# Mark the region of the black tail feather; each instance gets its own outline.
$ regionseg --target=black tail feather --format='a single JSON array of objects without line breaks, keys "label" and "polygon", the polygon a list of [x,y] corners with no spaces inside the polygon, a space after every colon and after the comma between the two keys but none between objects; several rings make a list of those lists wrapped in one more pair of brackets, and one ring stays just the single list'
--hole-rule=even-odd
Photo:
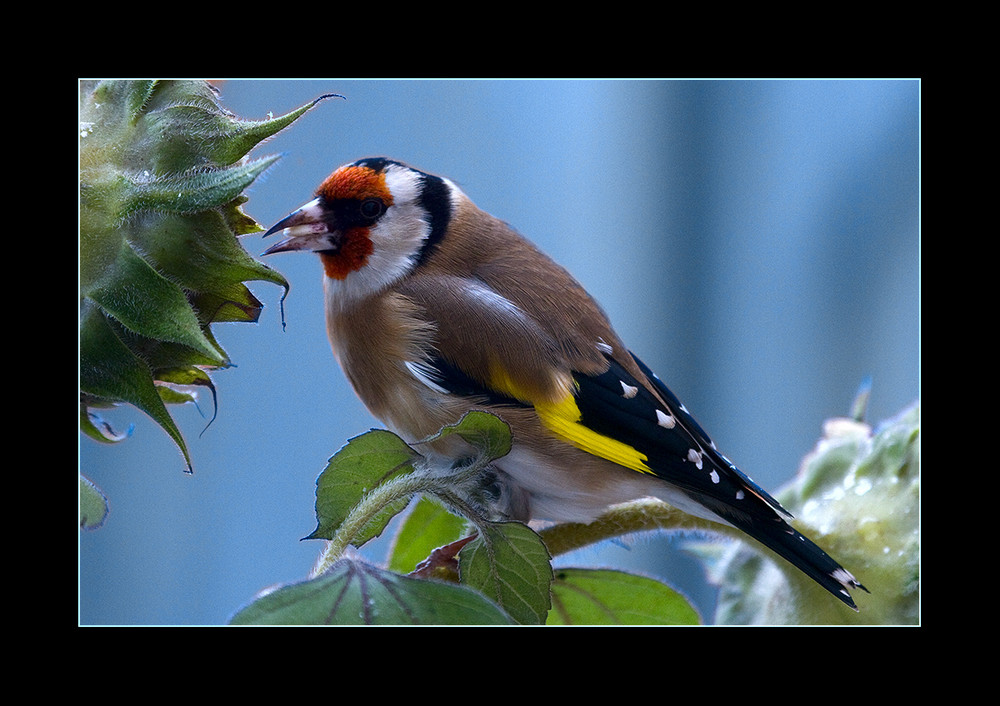
[{"label": "black tail feather", "polygon": [[723,517],[792,564],[852,609],[858,612],[858,608],[851,596],[850,589],[858,589],[869,592],[854,576],[812,541],[786,523],[783,519],[776,517],[772,520],[743,517]]}]

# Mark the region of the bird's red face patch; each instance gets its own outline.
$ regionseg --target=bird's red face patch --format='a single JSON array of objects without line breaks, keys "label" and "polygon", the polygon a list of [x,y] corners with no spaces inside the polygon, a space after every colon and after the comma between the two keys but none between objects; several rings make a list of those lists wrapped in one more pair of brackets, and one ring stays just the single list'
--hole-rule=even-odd
[{"label": "bird's red face patch", "polygon": [[344,231],[342,245],[336,253],[320,252],[320,256],[326,275],[333,279],[342,280],[352,272],[359,270],[364,267],[373,249],[373,243],[369,237],[367,228],[353,228]]},{"label": "bird's red face patch", "polygon": [[348,166],[335,171],[321,184],[317,191],[317,195],[331,201],[342,200],[361,200],[369,198],[380,198],[387,207],[393,202],[391,193],[386,185],[385,174],[363,166]]},{"label": "bird's red face patch", "polygon": [[[379,198],[386,207],[393,203],[392,194],[386,185],[385,174],[366,167],[360,166],[347,166],[339,169],[331,174],[318,188],[317,195],[331,202],[342,201],[360,201],[372,198]],[[369,227],[351,227],[343,231],[341,244],[336,253],[320,252],[325,272],[331,278],[341,280],[364,267],[374,247],[369,235]]]}]

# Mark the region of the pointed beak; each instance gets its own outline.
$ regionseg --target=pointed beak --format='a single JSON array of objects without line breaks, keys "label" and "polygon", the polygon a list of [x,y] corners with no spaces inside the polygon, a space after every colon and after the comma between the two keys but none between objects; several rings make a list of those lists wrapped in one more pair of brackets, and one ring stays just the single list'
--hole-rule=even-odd
[{"label": "pointed beak", "polygon": [[333,224],[326,210],[317,198],[290,214],[270,228],[262,237],[267,237],[279,232],[285,237],[264,251],[263,256],[281,252],[308,250],[315,251],[336,249],[339,245],[340,231]]}]

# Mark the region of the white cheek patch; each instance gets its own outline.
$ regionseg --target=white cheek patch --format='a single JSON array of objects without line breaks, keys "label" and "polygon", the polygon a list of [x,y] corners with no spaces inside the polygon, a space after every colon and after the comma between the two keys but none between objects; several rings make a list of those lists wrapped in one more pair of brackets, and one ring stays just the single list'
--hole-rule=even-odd
[{"label": "white cheek patch", "polygon": [[341,281],[327,279],[325,283],[329,306],[342,310],[357,302],[384,290],[409,273],[414,266],[424,240],[428,237],[430,227],[425,218],[425,211],[419,204],[421,181],[417,173],[397,165],[391,165],[385,170],[386,184],[393,196],[393,203],[376,225],[367,230],[372,243],[372,250],[364,267],[351,273]]},{"label": "white cheek patch", "polygon": [[412,170],[396,165],[389,165],[385,171],[386,186],[393,195],[395,205],[406,203],[416,203],[420,194],[421,179],[419,175]]}]

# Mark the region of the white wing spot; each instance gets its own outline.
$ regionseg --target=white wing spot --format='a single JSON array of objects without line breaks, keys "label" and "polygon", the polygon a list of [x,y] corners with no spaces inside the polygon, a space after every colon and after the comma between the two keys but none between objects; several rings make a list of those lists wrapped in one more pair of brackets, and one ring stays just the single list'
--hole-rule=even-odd
[{"label": "white wing spot", "polygon": [[596,346],[601,353],[609,355],[613,353],[613,347],[607,343],[602,339],[598,339]]},{"label": "white wing spot", "polygon": [[710,477],[713,483],[717,484],[721,481],[719,475],[716,470],[713,469],[710,474]]},{"label": "white wing spot", "polygon": [[847,586],[856,584],[858,582],[851,573],[842,568],[837,568],[830,574],[833,578],[843,585]]},{"label": "white wing spot", "polygon": [[735,496],[737,500],[741,500],[745,498],[745,494],[744,494],[743,490],[738,490]]},{"label": "white wing spot", "polygon": [[631,399],[635,397],[638,392],[638,388],[633,386],[627,385],[624,381],[620,381],[623,391],[623,396],[627,399]]},{"label": "white wing spot", "polygon": [[[702,462],[702,456],[697,450],[692,448],[693,449],[689,449],[687,460],[694,463],[699,470],[701,470],[703,465]],[[718,482],[717,480],[714,482]]]},{"label": "white wing spot", "polygon": [[657,421],[658,425],[667,429],[671,429],[675,427],[676,421],[674,417],[658,409],[656,411]]},{"label": "white wing spot", "polygon": [[419,362],[411,361],[405,361],[405,366],[412,375],[425,386],[440,393],[449,394],[448,390],[436,383],[433,379],[433,369]]}]

